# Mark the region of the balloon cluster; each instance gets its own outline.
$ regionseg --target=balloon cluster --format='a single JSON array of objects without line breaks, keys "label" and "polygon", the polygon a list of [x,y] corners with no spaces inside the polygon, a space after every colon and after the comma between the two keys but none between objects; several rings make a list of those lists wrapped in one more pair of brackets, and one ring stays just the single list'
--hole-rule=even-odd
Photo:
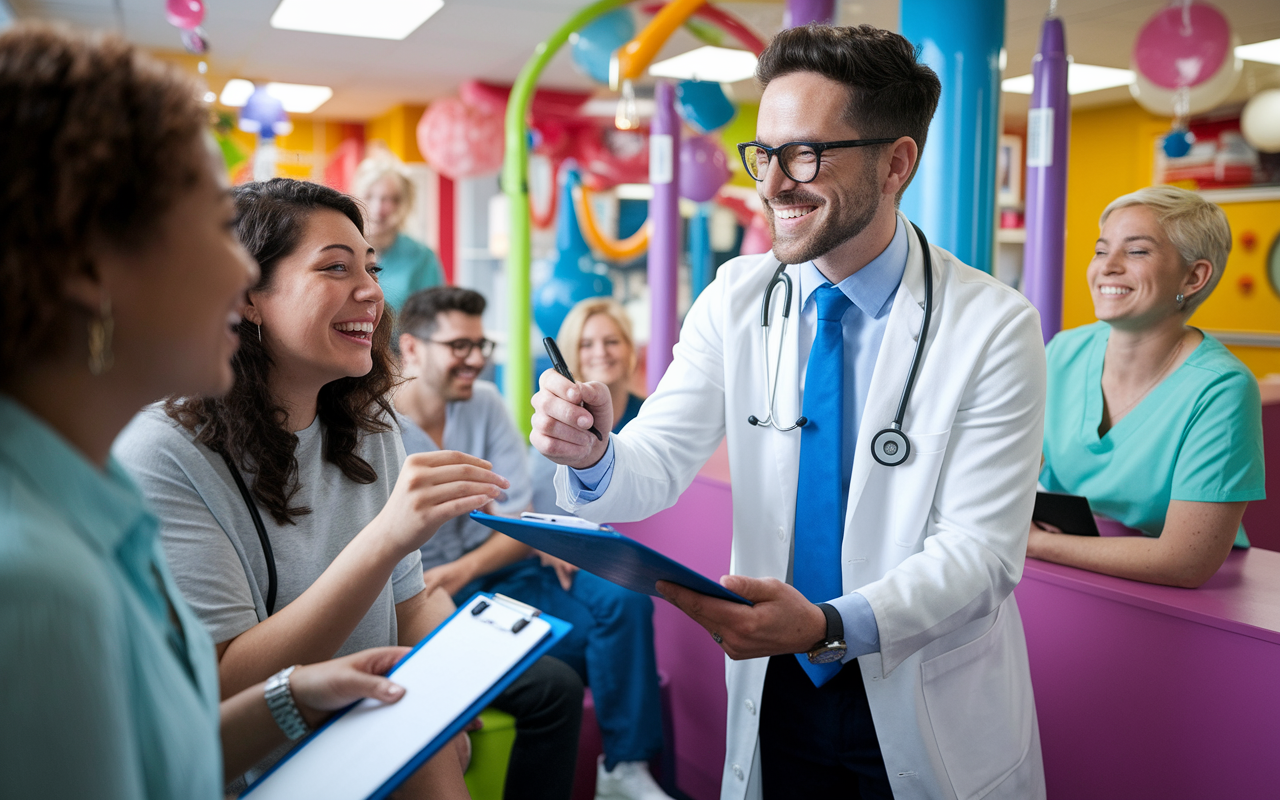
[{"label": "balloon cluster", "polygon": [[1144,25],[1135,41],[1131,59],[1135,80],[1130,86],[1132,95],[1142,107],[1155,114],[1174,116],[1173,128],[1161,143],[1165,154],[1174,158],[1186,155],[1195,139],[1188,129],[1188,117],[1210,110],[1226,99],[1239,80],[1243,63],[1233,52],[1239,38],[1233,35],[1228,21],[1221,11],[1210,4],[1183,0],[1157,12]]},{"label": "balloon cluster", "polygon": [[208,50],[207,35],[201,26],[205,15],[205,8],[203,0],[166,0],[165,9],[166,18],[169,23],[179,29],[181,40],[187,52],[203,56]]}]

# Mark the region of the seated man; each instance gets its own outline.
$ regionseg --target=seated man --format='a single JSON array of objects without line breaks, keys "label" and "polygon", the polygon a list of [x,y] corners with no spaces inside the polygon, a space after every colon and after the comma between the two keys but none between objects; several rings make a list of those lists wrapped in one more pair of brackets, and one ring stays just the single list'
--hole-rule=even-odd
[{"label": "seated man", "polygon": [[[575,629],[549,653],[573,666],[592,689],[605,751],[597,771],[597,800],[669,800],[650,775],[645,762],[659,753],[663,741],[650,599],[547,556],[535,557],[531,548],[462,516],[444,524],[421,549],[425,583],[429,589],[440,586],[461,602],[477,591],[502,592],[572,623]],[[396,396],[407,454],[449,448],[491,461],[494,471],[511,481],[506,500],[497,511],[514,514],[529,509],[532,493],[523,438],[511,420],[495,385],[477,379],[494,344],[485,338],[481,316],[487,301],[475,291],[452,287],[436,287],[413,294],[402,309],[400,343],[404,375],[409,379]]]}]

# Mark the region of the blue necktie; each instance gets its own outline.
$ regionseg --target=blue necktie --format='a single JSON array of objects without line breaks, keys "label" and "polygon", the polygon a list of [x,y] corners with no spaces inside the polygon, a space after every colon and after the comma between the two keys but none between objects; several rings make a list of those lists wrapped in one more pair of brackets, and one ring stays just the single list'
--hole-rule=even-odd
[{"label": "blue necktie", "polygon": [[[842,418],[844,414],[843,335],[841,319],[852,302],[842,291],[828,283],[815,290],[817,309],[817,331],[808,361],[803,398],[803,414],[808,420],[800,432],[801,442],[796,511],[793,584],[806,598],[815,603],[825,602],[842,595],[841,544],[843,536],[842,455]],[[795,655],[815,686],[821,686],[839,672],[842,664],[812,664],[804,653]]]}]

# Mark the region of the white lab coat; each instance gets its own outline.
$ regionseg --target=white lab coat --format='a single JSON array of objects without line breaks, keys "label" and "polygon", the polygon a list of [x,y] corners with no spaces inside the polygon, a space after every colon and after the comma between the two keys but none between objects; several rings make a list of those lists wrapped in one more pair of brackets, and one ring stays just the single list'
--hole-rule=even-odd
[{"label": "white lab coat", "polygon": [[[923,314],[923,262],[919,240],[909,227],[909,254],[871,381],[854,458],[841,556],[844,592],[861,591],[875,613],[882,651],[858,658],[894,796],[898,798],[1041,798],[1046,793],[1024,634],[1012,591],[1021,577],[1041,449],[1045,388],[1045,361],[1037,312],[1022,295],[933,246],[934,311],[927,347],[903,425],[913,448],[906,463],[891,469],[873,461],[871,438],[893,421]],[[670,367],[639,415],[615,440],[616,468],[603,497],[572,509],[592,521],[632,521],[672,506],[726,435],[733,489],[732,573],[787,580],[790,573],[801,435],[750,425],[747,416],[767,414],[759,303],[778,262],[770,255],[741,257],[723,266],[688,314]],[[728,731],[721,800],[760,797],[758,723],[767,658],[727,663]],[[781,360],[777,408],[786,425],[800,416],[798,293]],[[559,502],[568,508],[567,471],[562,466],[556,477]],[[781,289],[775,298],[771,353],[780,334]],[[787,267],[798,287],[798,268]]]}]

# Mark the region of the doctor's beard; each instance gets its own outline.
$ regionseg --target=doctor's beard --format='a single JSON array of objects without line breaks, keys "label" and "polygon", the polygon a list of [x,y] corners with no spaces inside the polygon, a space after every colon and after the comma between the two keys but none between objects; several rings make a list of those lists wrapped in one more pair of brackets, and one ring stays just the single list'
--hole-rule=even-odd
[{"label": "doctor's beard", "polygon": [[[871,161],[855,186],[845,188],[828,199],[800,188],[780,193],[771,199],[764,199],[763,208],[770,230],[774,256],[781,262],[787,264],[802,264],[824,256],[860,234],[872,222],[877,212],[880,198],[876,190],[876,165]],[[811,214],[831,214],[815,229],[797,237],[779,237],[772,205],[775,201],[780,205],[797,205],[812,202],[816,207]]]}]

